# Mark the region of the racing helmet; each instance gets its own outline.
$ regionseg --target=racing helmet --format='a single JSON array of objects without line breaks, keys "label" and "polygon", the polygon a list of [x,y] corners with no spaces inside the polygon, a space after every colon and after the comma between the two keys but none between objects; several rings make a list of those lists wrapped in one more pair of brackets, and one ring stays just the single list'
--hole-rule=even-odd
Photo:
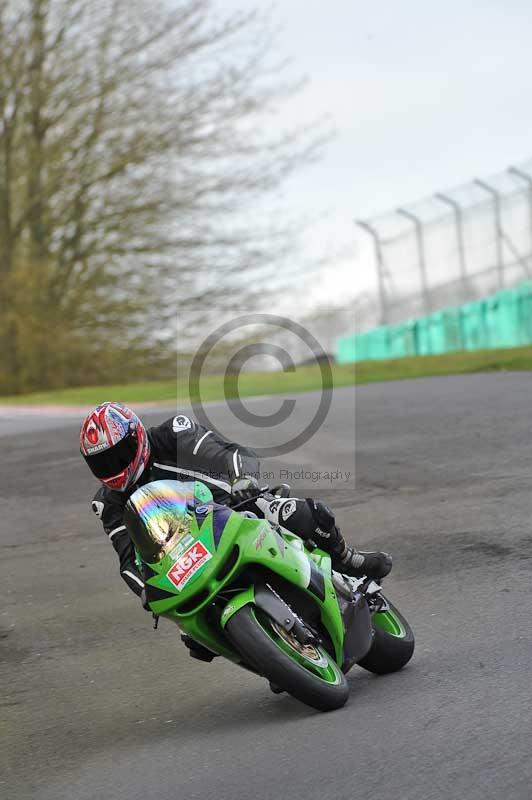
[{"label": "racing helmet", "polygon": [[106,486],[111,489],[124,492],[138,481],[149,461],[150,455],[150,445],[146,430],[142,422],[132,410],[118,402],[103,402],[86,416],[82,424],[80,434],[80,451],[93,474]]}]

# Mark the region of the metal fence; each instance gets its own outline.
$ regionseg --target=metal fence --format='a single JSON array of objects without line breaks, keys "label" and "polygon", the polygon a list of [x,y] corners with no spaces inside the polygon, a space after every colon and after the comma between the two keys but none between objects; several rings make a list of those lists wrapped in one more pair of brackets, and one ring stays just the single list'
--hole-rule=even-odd
[{"label": "metal fence", "polygon": [[373,311],[358,316],[356,328],[361,331],[377,324],[396,323],[444,308],[479,299],[498,290],[515,286],[524,279],[532,278],[532,160],[485,179],[476,179],[465,185],[435,195],[419,203],[399,208],[392,212],[370,220],[358,220],[357,224],[371,237],[378,282],[378,302]]}]

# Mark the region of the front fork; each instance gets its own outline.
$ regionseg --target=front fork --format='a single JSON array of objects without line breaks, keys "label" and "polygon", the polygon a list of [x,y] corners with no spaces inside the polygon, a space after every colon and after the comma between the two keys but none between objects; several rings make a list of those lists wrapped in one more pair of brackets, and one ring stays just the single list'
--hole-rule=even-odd
[{"label": "front fork", "polygon": [[307,644],[312,638],[312,634],[300,618],[269,584],[265,584],[256,586],[252,586],[242,592],[232,599],[225,607],[221,617],[222,628],[226,627],[227,623],[236,612],[246,605],[252,604],[264,611],[268,616],[289,633],[291,632],[302,644]]}]

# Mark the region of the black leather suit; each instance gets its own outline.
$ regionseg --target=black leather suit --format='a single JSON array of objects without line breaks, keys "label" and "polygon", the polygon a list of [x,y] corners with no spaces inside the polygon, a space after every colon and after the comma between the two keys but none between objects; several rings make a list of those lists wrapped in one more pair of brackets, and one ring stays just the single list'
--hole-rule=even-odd
[{"label": "black leather suit", "polygon": [[[150,461],[139,482],[128,491],[120,492],[103,487],[98,490],[92,502],[92,509],[101,520],[105,531],[119,557],[121,576],[136,595],[140,595],[144,584],[135,564],[133,546],[123,521],[124,508],[129,497],[139,486],[154,480],[169,479],[188,481],[196,479],[205,483],[212,492],[215,502],[228,505],[231,497],[231,481],[245,475],[259,476],[259,461],[253,450],[227,441],[196,423],[188,416],[180,414],[148,430],[151,452]],[[316,534],[325,538],[319,545],[326,550],[329,536],[323,526],[318,527],[312,512],[312,502],[295,498],[277,499],[259,499],[253,511],[273,523],[280,524],[305,539],[316,538]],[[335,520],[331,513],[332,525]]]}]

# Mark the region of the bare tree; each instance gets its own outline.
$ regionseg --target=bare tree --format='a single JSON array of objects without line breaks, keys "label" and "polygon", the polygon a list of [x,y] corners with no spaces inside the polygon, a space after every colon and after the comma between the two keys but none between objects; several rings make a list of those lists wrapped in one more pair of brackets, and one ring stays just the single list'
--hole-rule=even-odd
[{"label": "bare tree", "polygon": [[[137,354],[144,364],[173,339],[176,311],[188,325],[204,322],[212,305],[231,308],[265,287],[265,268],[289,243],[291,230],[253,213],[264,196],[319,150],[322,138],[314,132],[294,130],[272,134],[275,108],[299,87],[283,80],[283,64],[273,60],[270,17],[257,11],[220,17],[212,0],[55,0],[0,0],[0,290],[2,301],[0,336],[4,357],[0,372],[0,389],[16,391],[30,387],[92,382],[124,374],[124,353]],[[138,370],[138,359],[129,358],[131,370]]]}]

